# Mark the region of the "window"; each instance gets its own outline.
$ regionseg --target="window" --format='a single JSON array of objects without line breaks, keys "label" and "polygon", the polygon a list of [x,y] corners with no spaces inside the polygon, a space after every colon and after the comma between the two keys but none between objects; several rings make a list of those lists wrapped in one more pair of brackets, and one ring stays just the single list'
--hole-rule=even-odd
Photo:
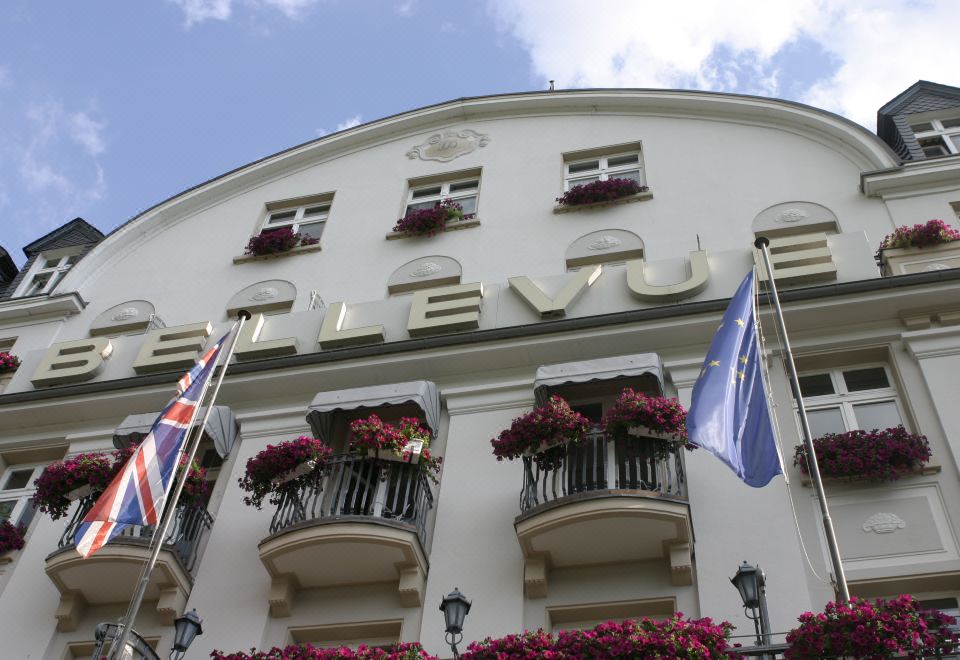
[{"label": "window", "polygon": [[30,296],[50,293],[63,278],[72,266],[80,260],[80,254],[63,254],[61,250],[49,253],[43,253],[37,257],[36,261],[31,270],[21,291],[20,296]]},{"label": "window", "polygon": [[927,157],[931,157],[960,154],[960,116],[951,118],[935,119],[912,123],[910,125],[921,148]]},{"label": "window", "polygon": [[38,478],[43,469],[44,465],[13,465],[6,469],[0,476],[0,520],[8,520],[15,524],[21,524],[25,527],[29,526],[35,511],[30,499],[34,492],[34,480]]},{"label": "window", "polygon": [[566,160],[565,165],[565,182],[564,191],[579,185],[612,179],[627,179],[635,181],[640,185],[644,185],[643,167],[640,154],[639,150],[602,155],[584,159]]},{"label": "window", "polygon": [[892,428],[904,422],[896,390],[886,365],[870,365],[839,368],[799,375],[799,383],[813,437],[817,438],[829,433],[841,433],[852,430],[870,430]]},{"label": "window", "polygon": [[303,236],[318,240],[322,235],[330,210],[331,202],[324,202],[283,208],[272,210],[268,208],[268,215],[262,228],[262,232],[286,227],[290,227],[295,233],[299,233]]},{"label": "window", "polygon": [[415,185],[411,183],[404,212],[405,216],[416,210],[431,208],[443,201],[448,199],[461,206],[465,219],[475,218],[477,212],[480,177],[475,177],[430,183],[425,185]]}]

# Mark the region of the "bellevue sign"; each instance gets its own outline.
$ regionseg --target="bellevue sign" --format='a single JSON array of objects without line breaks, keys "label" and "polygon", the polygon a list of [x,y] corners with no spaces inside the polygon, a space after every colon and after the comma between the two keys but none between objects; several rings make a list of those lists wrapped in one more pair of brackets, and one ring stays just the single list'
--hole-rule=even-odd
[{"label": "bellevue sign", "polygon": [[[484,291],[483,284],[478,282],[443,286],[413,291],[405,330],[411,338],[479,329]],[[93,380],[113,353],[113,344],[107,335],[56,343],[48,348],[30,379],[35,388]],[[147,333],[132,366],[136,375],[190,368],[214,329],[210,321],[153,330]],[[602,274],[601,264],[590,264],[572,273],[559,292],[549,296],[527,276],[508,278],[509,289],[543,320],[565,316],[568,310]],[[655,303],[675,302],[699,294],[706,288],[710,275],[706,251],[698,250],[689,254],[689,276],[682,282],[666,285],[651,285],[646,281],[643,258],[625,261],[627,286],[634,299]],[[385,342],[385,333],[383,325],[344,328],[348,304],[337,302],[330,305],[324,314],[316,344],[322,350]],[[293,337],[268,340],[259,339],[266,322],[264,314],[255,314],[240,333],[234,353],[241,361],[298,354],[297,339]],[[793,267],[789,264],[775,265],[778,280],[783,281],[785,274],[805,279],[812,274],[820,279],[835,279],[836,269],[827,251],[827,263],[821,263],[813,274],[809,264]],[[803,261],[805,250],[793,247],[789,255]],[[827,238],[820,233],[819,250],[825,247]],[[790,237],[791,245],[799,237]]]}]

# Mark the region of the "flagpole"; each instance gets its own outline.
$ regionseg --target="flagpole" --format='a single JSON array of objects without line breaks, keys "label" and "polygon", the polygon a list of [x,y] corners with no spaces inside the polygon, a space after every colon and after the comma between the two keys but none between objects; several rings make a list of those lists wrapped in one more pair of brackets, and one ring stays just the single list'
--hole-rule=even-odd
[{"label": "flagpole", "polygon": [[208,402],[202,423],[194,429],[193,425],[209,386],[210,379],[205,385],[190,421],[189,429],[194,433],[193,437],[189,442],[189,453],[186,463],[186,467],[178,479],[175,472],[171,484],[176,483],[172,493],[168,492],[164,502],[160,523],[155,530],[151,543],[152,551],[148,561],[141,574],[141,578],[124,618],[121,622],[120,633],[111,646],[110,660],[121,660],[132,627],[140,608],[151,576],[170,526],[176,506],[189,474],[189,468],[193,461],[201,438],[208,421],[245,321],[252,317],[246,310],[239,310],[236,329],[212,394]]},{"label": "flagpole", "polygon": [[784,321],[769,255],[769,239],[762,236],[756,239],[754,245],[762,254],[769,287],[769,293],[774,305],[775,317],[782,339],[788,367],[792,392],[797,405],[801,426],[805,451],[811,478],[817,498],[822,518],[822,522],[836,582],[838,594],[841,601],[848,601],[850,596],[837,541],[825,494],[812,439],[808,420],[800,389],[798,377]]}]

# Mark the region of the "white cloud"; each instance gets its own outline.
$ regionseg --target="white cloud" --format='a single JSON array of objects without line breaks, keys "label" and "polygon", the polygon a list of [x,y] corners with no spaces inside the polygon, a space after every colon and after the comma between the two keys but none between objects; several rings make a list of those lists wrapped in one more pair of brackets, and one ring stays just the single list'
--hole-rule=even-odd
[{"label": "white cloud", "polygon": [[[209,20],[215,20],[226,21],[233,16],[234,0],[168,0],[181,7],[184,13],[187,27]],[[253,9],[267,8],[279,11],[289,18],[296,20],[301,19],[309,8],[320,0],[246,0],[245,5]]]},{"label": "white cloud", "polygon": [[528,50],[535,75],[545,80],[555,79],[558,87],[680,87],[777,95],[786,87],[775,56],[801,38],[811,41],[836,60],[837,69],[818,72],[821,78],[795,98],[841,113],[867,126],[874,125],[876,108],[920,78],[957,85],[960,79],[955,63],[960,60],[960,43],[954,29],[960,18],[960,4],[953,0],[874,0],[868,4],[854,0],[733,0],[721,4],[714,0],[662,3],[622,0],[593,4],[570,0],[540,3],[523,0],[488,0],[501,27],[515,35]]},{"label": "white cloud", "polygon": [[[334,132],[342,131],[357,126],[362,123],[362,118],[360,114],[356,114],[338,123]],[[322,137],[331,133],[332,132],[325,128],[316,128],[316,133],[318,137]]]},{"label": "white cloud", "polygon": [[[89,210],[91,206],[105,196],[107,188],[105,172],[97,158],[107,149],[103,133],[105,124],[88,112],[67,112],[61,100],[49,99],[43,102],[28,104],[23,112],[24,128],[15,134],[9,133],[0,148],[0,164],[6,163],[11,167],[0,170],[0,177],[11,181],[0,181],[3,201],[9,203],[12,194],[16,194],[18,210],[13,218],[16,225],[23,227],[24,239],[30,240],[72,218]],[[15,178],[20,181],[16,184],[11,183]]]},{"label": "white cloud", "polygon": [[418,0],[402,0],[395,5],[394,9],[397,14],[404,17],[412,16],[416,11],[418,7]]},{"label": "white cloud", "polygon": [[336,130],[339,131],[345,130],[359,125],[361,122],[361,115],[357,114],[346,119],[338,124]]},{"label": "white cloud", "polygon": [[232,9],[232,0],[168,0],[180,6],[184,13],[187,27],[208,20],[226,20],[231,17]]}]

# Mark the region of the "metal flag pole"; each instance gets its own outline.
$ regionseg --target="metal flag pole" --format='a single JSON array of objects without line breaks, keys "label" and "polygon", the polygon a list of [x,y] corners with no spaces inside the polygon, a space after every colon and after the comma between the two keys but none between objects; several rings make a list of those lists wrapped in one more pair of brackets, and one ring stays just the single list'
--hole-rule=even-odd
[{"label": "metal flag pole", "polygon": [[806,455],[811,478],[816,494],[822,517],[822,522],[833,569],[838,595],[841,601],[848,601],[850,597],[835,533],[829,510],[814,448],[808,420],[800,389],[799,382],[779,299],[769,255],[769,240],[765,237],[758,237],[753,245],[761,251],[769,285],[769,294],[774,306],[776,322],[782,337],[783,346],[789,371],[791,388],[798,410]]},{"label": "metal flag pole", "polygon": [[[111,646],[110,660],[121,660],[128,638],[141,605],[151,576],[170,526],[175,508],[185,484],[202,435],[208,421],[245,321],[252,317],[246,310],[240,310],[235,331],[215,386],[208,402],[202,423],[195,428],[193,426],[210,383],[210,378],[205,385],[192,416],[188,428],[193,435],[189,442],[189,452],[185,468],[178,479],[175,474],[170,484],[176,483],[172,493],[168,492],[159,524],[155,530],[151,543],[152,549],[149,559],[143,570],[136,590],[121,624],[120,633]],[[217,359],[223,355],[222,350]]]}]

